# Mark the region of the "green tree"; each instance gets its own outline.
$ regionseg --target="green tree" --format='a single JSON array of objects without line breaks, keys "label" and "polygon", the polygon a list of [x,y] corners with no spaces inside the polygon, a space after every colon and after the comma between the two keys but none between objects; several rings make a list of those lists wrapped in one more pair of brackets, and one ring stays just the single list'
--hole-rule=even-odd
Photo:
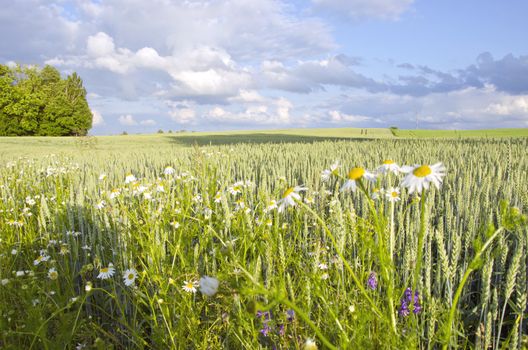
[{"label": "green tree", "polygon": [[86,100],[86,91],[83,86],[82,79],[75,73],[69,75],[66,79],[62,79],[58,69],[48,65],[41,69],[37,67],[22,67],[10,68],[6,66],[0,65],[0,135],[14,136],[31,135],[56,136],[86,135],[92,124],[92,114]]}]

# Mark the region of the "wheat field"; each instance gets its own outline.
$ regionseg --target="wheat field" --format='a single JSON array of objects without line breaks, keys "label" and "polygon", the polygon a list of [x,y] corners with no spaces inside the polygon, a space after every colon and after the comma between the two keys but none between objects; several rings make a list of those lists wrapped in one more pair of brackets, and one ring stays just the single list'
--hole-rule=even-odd
[{"label": "wheat field", "polygon": [[[256,134],[116,136],[110,137],[0,139],[0,347],[7,349],[433,349],[522,349],[528,347],[527,296],[528,232],[525,213],[528,208],[528,138],[396,138],[389,132],[365,134],[260,133]],[[423,189],[411,189],[407,182],[421,180],[437,174]],[[388,168],[391,163],[410,168]],[[446,170],[432,166],[440,161]]]}]

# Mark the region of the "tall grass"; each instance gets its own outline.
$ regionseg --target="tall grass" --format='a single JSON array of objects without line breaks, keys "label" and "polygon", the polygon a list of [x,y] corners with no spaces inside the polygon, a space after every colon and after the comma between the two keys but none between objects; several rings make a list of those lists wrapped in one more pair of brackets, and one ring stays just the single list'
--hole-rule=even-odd
[{"label": "tall grass", "polygon": [[[34,157],[32,148],[24,158],[0,154],[0,348],[56,349],[62,347],[164,349],[168,348],[241,349],[277,348],[301,349],[309,338],[322,348],[443,348],[520,349],[527,344],[527,226],[522,214],[528,207],[527,139],[430,140],[378,140],[185,147],[170,145],[119,148],[117,152],[100,151],[95,141],[72,150],[58,145],[44,156]],[[402,176],[385,177],[353,193],[339,192],[344,180],[338,177],[322,183],[320,172],[339,159],[341,177],[356,165],[374,169],[386,158],[402,164],[430,164],[442,160],[448,171],[440,190],[431,188],[419,198],[402,189],[400,202],[370,199],[374,187],[397,185]],[[278,200],[288,187],[301,184],[309,188],[296,205],[281,213],[269,208],[271,200]],[[184,282],[196,282],[204,275],[220,280],[219,292],[211,296],[191,292],[183,291]],[[421,312],[398,313],[407,288],[419,292]],[[122,275],[129,267],[139,271],[133,286],[125,286]],[[99,271],[112,262],[117,272],[111,279],[98,279]],[[241,192],[234,195],[228,190],[239,180]],[[139,181],[125,184],[126,174],[133,174]],[[176,169],[174,174],[163,174],[167,165]],[[49,260],[34,264],[40,255],[49,256]],[[58,272],[58,279],[49,278],[52,267]]]}]

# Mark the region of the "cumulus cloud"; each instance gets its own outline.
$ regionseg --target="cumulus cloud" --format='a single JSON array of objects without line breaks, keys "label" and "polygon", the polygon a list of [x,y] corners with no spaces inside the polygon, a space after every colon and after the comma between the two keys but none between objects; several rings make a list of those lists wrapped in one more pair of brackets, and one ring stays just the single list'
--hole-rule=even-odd
[{"label": "cumulus cloud", "polygon": [[121,115],[118,119],[118,120],[121,125],[128,126],[133,126],[138,125],[138,123],[132,115],[128,114],[129,115]]},{"label": "cumulus cloud", "polygon": [[100,126],[105,124],[104,118],[102,116],[97,110],[93,109],[92,110],[92,117],[93,115],[92,121],[92,125],[95,126]]}]

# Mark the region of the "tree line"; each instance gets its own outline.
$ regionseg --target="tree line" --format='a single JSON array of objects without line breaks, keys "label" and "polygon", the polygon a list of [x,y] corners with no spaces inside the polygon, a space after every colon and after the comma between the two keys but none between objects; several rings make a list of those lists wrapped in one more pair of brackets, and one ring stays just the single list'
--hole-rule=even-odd
[{"label": "tree line", "polygon": [[49,65],[43,67],[33,66],[9,66],[0,64],[0,136],[85,136],[92,125],[92,114],[86,99],[86,92],[82,80],[75,72],[63,78],[57,69]]}]

